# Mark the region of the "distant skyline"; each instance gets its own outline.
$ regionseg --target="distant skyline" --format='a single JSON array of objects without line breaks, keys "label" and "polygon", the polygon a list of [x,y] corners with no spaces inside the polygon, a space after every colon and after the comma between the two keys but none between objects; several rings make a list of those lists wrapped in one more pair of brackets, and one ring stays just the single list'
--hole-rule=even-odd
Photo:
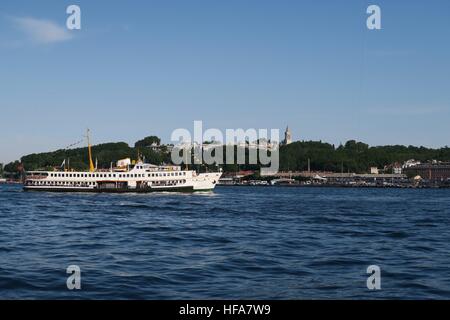
[{"label": "distant skyline", "polygon": [[[398,144],[437,147],[449,146],[450,99],[450,2],[446,0],[378,1],[351,0],[341,1],[261,1],[251,0],[209,1],[205,0],[143,1],[85,1],[45,0],[41,1],[3,0],[0,4],[0,163],[7,163],[29,153],[54,151],[81,140],[87,127],[92,130],[92,144],[121,141],[131,144],[145,136],[156,135],[168,144],[172,130],[179,128],[193,129],[193,120],[202,120],[206,128],[278,128],[282,137],[288,124],[294,140],[321,140],[338,145],[352,139],[375,145]],[[371,31],[366,28],[366,8],[371,4],[380,5],[382,12],[382,30]],[[82,30],[66,30],[66,7],[72,4],[80,5],[82,14]]]}]

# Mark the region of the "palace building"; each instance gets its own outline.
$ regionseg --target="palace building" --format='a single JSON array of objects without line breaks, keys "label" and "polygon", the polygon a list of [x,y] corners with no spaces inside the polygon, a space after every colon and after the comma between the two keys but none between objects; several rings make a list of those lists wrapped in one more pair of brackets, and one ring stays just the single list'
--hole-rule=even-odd
[{"label": "palace building", "polygon": [[288,126],[287,127],[285,133],[285,137],[283,141],[283,145],[287,145],[292,143],[292,135],[290,130]]}]

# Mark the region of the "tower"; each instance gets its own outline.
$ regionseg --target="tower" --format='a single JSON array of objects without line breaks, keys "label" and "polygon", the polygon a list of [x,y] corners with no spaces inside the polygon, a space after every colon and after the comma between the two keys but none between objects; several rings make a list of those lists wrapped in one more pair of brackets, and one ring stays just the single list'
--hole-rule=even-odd
[{"label": "tower", "polygon": [[292,135],[290,130],[288,126],[287,127],[285,133],[285,137],[283,143],[285,145],[291,144],[292,142]]}]

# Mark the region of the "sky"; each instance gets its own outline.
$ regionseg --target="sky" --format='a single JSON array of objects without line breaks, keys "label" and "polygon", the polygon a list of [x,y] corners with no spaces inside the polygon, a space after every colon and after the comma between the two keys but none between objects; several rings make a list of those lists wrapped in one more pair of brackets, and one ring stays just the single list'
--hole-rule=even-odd
[{"label": "sky", "polygon": [[[0,5],[0,162],[6,163],[30,153],[58,150],[81,140],[87,128],[91,130],[93,144],[123,140],[130,144],[146,136],[157,135],[169,143],[171,134],[177,128],[193,129],[193,120],[202,120],[204,128],[233,129],[242,128],[285,129],[288,124],[295,140],[321,140],[338,145],[352,139],[375,145],[399,144],[438,147],[449,145],[450,97],[450,0],[373,1],[357,0],[276,0],[193,0],[129,1],[1,0]],[[381,30],[368,30],[366,9],[371,3],[381,7]],[[81,8],[81,30],[68,30],[66,8],[73,3]]]}]

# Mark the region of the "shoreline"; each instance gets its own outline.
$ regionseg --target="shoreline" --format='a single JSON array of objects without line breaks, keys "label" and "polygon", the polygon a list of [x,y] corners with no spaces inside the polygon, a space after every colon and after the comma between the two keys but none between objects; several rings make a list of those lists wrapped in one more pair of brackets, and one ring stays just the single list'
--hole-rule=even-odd
[{"label": "shoreline", "polygon": [[[450,185],[435,185],[429,186],[425,185],[419,186],[407,186],[409,185],[401,186],[393,186],[385,185],[387,186],[379,185],[380,186],[372,185],[349,185],[327,184],[289,184],[265,185],[235,184],[232,185],[228,184],[219,184],[215,187],[224,187],[228,188],[233,187],[246,187],[269,188],[275,188],[273,187],[282,188],[333,188],[356,189],[450,189]],[[0,182],[0,186],[9,185],[23,185],[22,182],[9,182]]]},{"label": "shoreline", "polygon": [[260,185],[238,184],[233,185],[217,185],[217,187],[252,187],[271,188],[275,187],[290,188],[336,188],[359,189],[450,189],[450,186],[372,186],[356,185],[358,186],[352,185],[334,185],[330,184],[326,185],[303,185],[299,184],[283,185]]}]

